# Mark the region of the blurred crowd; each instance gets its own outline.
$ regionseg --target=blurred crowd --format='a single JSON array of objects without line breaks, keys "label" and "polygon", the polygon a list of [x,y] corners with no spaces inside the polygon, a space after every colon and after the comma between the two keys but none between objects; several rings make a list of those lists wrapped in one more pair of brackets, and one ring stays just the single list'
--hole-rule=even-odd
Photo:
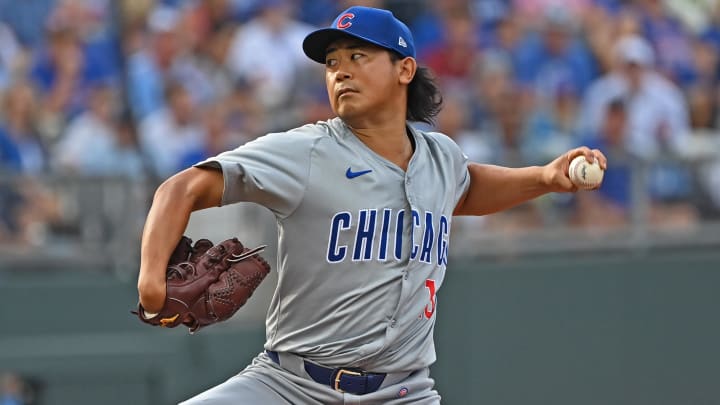
[{"label": "blurred crowd", "polygon": [[37,395],[40,387],[37,381],[29,379],[25,379],[21,376],[12,372],[0,371],[0,405],[33,405],[37,403]]},{"label": "blurred crowd", "polygon": [[483,222],[484,226],[500,228],[543,226],[558,222],[580,226],[609,226],[629,223],[636,195],[648,202],[646,220],[682,226],[718,216],[720,208],[719,119],[720,0],[354,0],[0,0],[0,172],[6,179],[24,179],[20,188],[0,181],[0,241],[28,239],[29,224],[58,216],[57,202],[40,187],[33,186],[32,179],[44,175],[116,176],[157,182],[201,160],[268,133],[331,117],[324,86],[323,67],[305,57],[300,46],[305,35],[316,27],[327,26],[338,13],[352,4],[389,8],[413,30],[420,63],[432,68],[444,91],[444,108],[433,128],[455,138],[473,161],[514,166],[543,164],[568,148],[582,144],[603,149],[611,164],[601,191],[570,196],[550,196]]}]

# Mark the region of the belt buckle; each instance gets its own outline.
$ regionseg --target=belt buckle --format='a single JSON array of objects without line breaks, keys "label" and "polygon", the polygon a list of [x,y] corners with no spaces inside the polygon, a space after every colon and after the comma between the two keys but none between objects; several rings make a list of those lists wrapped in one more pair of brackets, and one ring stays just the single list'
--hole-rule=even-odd
[{"label": "belt buckle", "polygon": [[361,372],[354,371],[345,369],[338,369],[334,381],[334,389],[339,392],[344,393],[344,391],[338,387],[342,376],[344,374],[355,376],[361,376],[365,375]]}]

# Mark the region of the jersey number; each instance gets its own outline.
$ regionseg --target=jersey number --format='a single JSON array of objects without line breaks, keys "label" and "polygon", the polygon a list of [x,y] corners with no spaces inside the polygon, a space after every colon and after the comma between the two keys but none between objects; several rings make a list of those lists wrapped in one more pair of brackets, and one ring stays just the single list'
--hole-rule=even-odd
[{"label": "jersey number", "polygon": [[435,310],[436,304],[436,287],[435,280],[431,279],[426,279],[425,283],[425,287],[428,289],[430,297],[429,309],[427,304],[425,307],[424,314],[427,319],[431,318]]}]

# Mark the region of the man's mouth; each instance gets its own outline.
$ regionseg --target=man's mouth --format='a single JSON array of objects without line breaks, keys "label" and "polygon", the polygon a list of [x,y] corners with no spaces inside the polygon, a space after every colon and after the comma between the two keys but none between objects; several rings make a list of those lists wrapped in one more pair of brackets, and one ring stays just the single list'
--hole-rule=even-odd
[{"label": "man's mouth", "polygon": [[354,93],[358,92],[353,89],[348,88],[344,88],[337,91],[337,97],[339,98],[346,94]]}]

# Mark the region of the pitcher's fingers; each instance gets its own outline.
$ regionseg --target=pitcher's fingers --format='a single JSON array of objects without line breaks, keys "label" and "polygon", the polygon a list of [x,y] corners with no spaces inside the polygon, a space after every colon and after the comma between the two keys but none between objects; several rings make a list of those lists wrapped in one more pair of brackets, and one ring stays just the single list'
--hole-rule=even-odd
[{"label": "pitcher's fingers", "polygon": [[557,182],[560,188],[564,191],[569,192],[573,192],[577,191],[577,188],[572,182],[568,176],[562,176],[557,179]]},{"label": "pitcher's fingers", "polygon": [[592,151],[594,155],[597,159],[601,168],[604,170],[607,170],[607,159],[605,155],[598,149],[593,149]]},{"label": "pitcher's fingers", "polygon": [[566,154],[567,160],[567,164],[569,165],[571,161],[575,158],[579,156],[585,156],[588,161],[592,163],[594,161],[594,157],[593,153],[591,149],[585,146],[582,146],[571,150]]}]

